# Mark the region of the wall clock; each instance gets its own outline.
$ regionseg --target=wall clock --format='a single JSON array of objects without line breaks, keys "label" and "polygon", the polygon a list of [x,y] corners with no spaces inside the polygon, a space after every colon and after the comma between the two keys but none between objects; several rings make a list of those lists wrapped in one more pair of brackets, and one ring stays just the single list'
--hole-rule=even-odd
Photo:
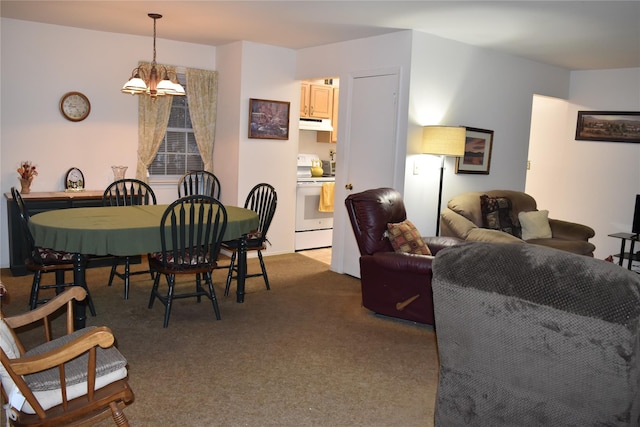
[{"label": "wall clock", "polygon": [[65,178],[65,191],[84,191],[85,185],[84,177],[82,171],[75,167],[71,167],[67,172]]},{"label": "wall clock", "polygon": [[66,119],[76,122],[84,120],[89,115],[91,108],[89,100],[83,93],[73,91],[75,92],[69,92],[62,96],[60,103],[60,111]]}]

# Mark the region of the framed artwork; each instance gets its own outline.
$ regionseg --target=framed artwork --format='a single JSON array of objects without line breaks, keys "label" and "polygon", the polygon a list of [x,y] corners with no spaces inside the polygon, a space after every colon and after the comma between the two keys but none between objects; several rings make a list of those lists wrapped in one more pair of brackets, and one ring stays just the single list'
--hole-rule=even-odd
[{"label": "framed artwork", "polygon": [[581,140],[615,142],[640,143],[640,112],[617,112],[595,111],[578,111],[575,140]]},{"label": "framed artwork", "polygon": [[290,102],[256,99],[251,98],[249,104],[249,122],[248,137],[262,139],[274,139],[289,140],[289,126]]},{"label": "framed artwork", "polygon": [[456,165],[455,174],[489,174],[493,141],[493,137],[494,131],[470,127],[466,127],[465,153],[463,157],[456,158]]}]

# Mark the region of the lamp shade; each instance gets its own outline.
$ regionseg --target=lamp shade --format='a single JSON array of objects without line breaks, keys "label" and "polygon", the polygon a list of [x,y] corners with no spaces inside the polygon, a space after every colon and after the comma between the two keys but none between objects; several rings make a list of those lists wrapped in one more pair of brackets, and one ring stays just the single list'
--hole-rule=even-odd
[{"label": "lamp shade", "polygon": [[465,151],[466,131],[466,127],[440,126],[425,126],[423,129],[422,153],[438,155],[459,157],[464,156]]}]

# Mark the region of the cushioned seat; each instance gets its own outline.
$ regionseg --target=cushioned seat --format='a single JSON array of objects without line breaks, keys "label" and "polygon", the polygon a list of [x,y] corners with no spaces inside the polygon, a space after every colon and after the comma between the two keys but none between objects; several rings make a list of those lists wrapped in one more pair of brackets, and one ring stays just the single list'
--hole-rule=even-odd
[{"label": "cushioned seat", "polygon": [[582,255],[593,256],[595,246],[588,240],[596,235],[594,230],[588,226],[572,222],[548,218],[548,211],[538,209],[534,198],[523,192],[507,190],[493,190],[484,192],[469,192],[461,194],[451,199],[440,216],[441,235],[456,237],[468,241],[500,242],[509,243],[528,243],[550,247]]},{"label": "cushioned seat", "polygon": [[[45,371],[24,376],[25,381],[45,410],[62,403],[62,398],[58,368],[51,368]],[[96,390],[116,381],[127,377],[126,360],[115,347],[109,347],[105,349],[98,347],[96,353]],[[67,399],[71,400],[75,398],[86,394],[87,384],[87,373],[88,354],[86,353],[65,364],[65,370],[67,390]],[[26,352],[23,357],[35,356],[43,354],[48,351],[56,350],[91,331],[95,331],[97,327],[91,326],[74,332],[45,343]],[[36,413],[26,401],[22,409],[25,413]]]}]

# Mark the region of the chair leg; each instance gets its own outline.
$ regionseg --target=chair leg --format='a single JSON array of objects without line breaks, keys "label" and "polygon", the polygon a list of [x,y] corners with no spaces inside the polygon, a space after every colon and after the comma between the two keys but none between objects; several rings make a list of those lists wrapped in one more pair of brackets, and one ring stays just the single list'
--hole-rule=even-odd
[{"label": "chair leg", "polygon": [[220,312],[218,304],[217,299],[213,285],[212,276],[211,272],[207,272],[209,273],[205,273],[205,280],[208,285],[210,295],[215,314],[217,320],[221,320]]},{"label": "chair leg", "polygon": [[119,258],[117,258],[113,261],[109,277],[108,286],[112,286],[113,280],[115,276],[117,268],[119,264]]},{"label": "chair leg", "polygon": [[36,309],[38,299],[40,282],[41,280],[41,271],[35,271],[33,279],[29,302],[29,306],[30,310]]},{"label": "chair leg", "polygon": [[87,285],[86,284],[82,286],[83,288],[86,292],[86,302],[89,308],[91,314],[94,318],[96,316],[96,312],[94,304],[89,290]]},{"label": "chair leg", "polygon": [[226,283],[224,296],[228,296],[230,289],[232,279],[234,270],[234,268],[236,257],[237,252],[232,252],[229,268]]},{"label": "chair leg", "polygon": [[56,296],[64,291],[65,283],[65,274],[64,270],[56,270],[54,274],[55,274],[55,282],[56,286],[55,290]]},{"label": "chair leg", "polygon": [[161,273],[156,273],[154,280],[154,282],[152,288],[149,302],[148,307],[150,309],[152,308],[156,297],[158,294],[158,290]]},{"label": "chair leg", "polygon": [[150,263],[151,258],[151,254],[147,254],[148,265],[149,267],[149,273],[152,281],[153,280],[155,279],[155,272],[152,270],[151,265],[151,261]]},{"label": "chair leg", "polygon": [[130,257],[126,255],[125,260],[124,282],[124,300],[128,300],[129,295],[130,273]]},{"label": "chair leg", "polygon": [[127,418],[124,413],[118,406],[116,402],[111,402],[110,404],[110,408],[112,413],[112,417],[115,422],[117,426],[124,427],[129,427],[129,423]]},{"label": "chair leg", "polygon": [[266,287],[267,290],[270,290],[270,288],[267,274],[261,251],[258,251],[258,256],[262,272]]},{"label": "chair leg", "polygon": [[175,276],[174,274],[166,275],[168,284],[168,292],[167,294],[165,308],[164,323],[163,327],[166,328],[168,327],[173,297],[174,292]]},{"label": "chair leg", "polygon": [[[196,292],[197,296],[196,297],[197,303],[200,303],[201,301],[201,293],[203,290],[201,284],[201,277],[200,273],[197,273],[195,278],[196,284]],[[206,282],[206,277],[205,280]]]}]

